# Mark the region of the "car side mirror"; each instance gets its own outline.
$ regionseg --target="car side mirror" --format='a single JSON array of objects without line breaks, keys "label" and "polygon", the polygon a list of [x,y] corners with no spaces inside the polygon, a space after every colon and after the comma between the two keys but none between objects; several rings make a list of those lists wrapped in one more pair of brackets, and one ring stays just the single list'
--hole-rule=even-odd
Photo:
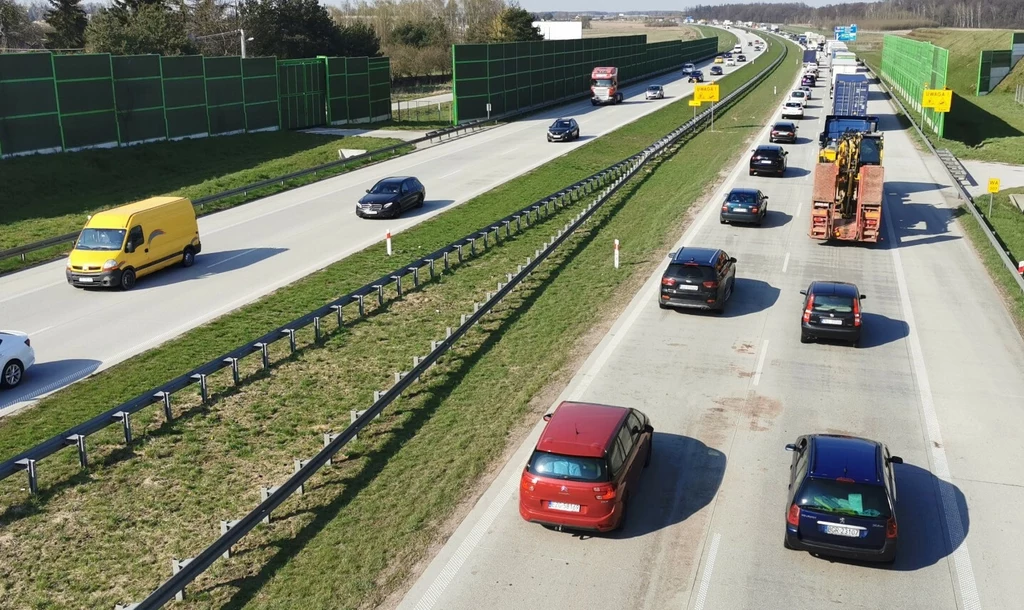
[{"label": "car side mirror", "polygon": [[366,191],[366,193],[370,193],[370,189],[366,189],[365,193]]},{"label": "car side mirror", "polygon": [[790,451],[798,451],[798,449],[796,445],[792,443],[785,445],[785,450]]},{"label": "car side mirror", "polygon": [[807,294],[807,290],[799,290],[800,294],[806,296]]},{"label": "car side mirror", "polygon": [[863,300],[864,299],[866,299],[866,295],[861,294],[859,297],[859,298]]},{"label": "car side mirror", "polygon": [[671,259],[672,258],[674,258],[677,253],[678,252],[672,252],[668,253],[667,257]]},{"label": "car side mirror", "polygon": [[894,464],[903,464],[904,462],[901,456],[890,456],[889,460],[889,463]]},{"label": "car side mirror", "polygon": [[128,253],[132,253],[134,252],[136,248],[133,242],[128,242],[125,247],[125,252]]},{"label": "car side mirror", "polygon": [[545,421],[549,421],[551,419],[552,415],[551,413],[548,413],[543,416],[543,420]]},{"label": "car side mirror", "polygon": [[653,426],[649,424],[644,425],[644,431],[653,434],[654,430]]},{"label": "car side mirror", "polygon": [[729,258],[729,262],[732,263],[736,263],[737,261],[738,260],[734,257],[730,257],[732,258]]}]

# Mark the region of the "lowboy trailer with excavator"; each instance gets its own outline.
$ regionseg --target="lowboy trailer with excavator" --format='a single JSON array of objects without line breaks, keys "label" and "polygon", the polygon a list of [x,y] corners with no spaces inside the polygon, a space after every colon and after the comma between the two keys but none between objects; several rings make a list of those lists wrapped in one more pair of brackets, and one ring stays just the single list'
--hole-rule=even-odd
[{"label": "lowboy trailer with excavator", "polygon": [[861,150],[866,134],[854,131],[846,131],[837,138],[834,162],[820,162],[815,168],[810,233],[811,239],[826,240],[855,241],[872,243],[879,241],[882,221],[882,199],[884,192],[884,171],[880,158],[872,155],[863,155]]}]

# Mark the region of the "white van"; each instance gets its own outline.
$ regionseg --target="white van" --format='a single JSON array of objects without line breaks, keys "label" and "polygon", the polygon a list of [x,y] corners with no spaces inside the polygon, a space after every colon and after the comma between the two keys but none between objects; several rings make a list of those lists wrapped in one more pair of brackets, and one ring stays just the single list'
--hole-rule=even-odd
[{"label": "white van", "polygon": [[739,44],[736,44],[731,52],[736,53],[740,53],[743,51],[743,47]]}]

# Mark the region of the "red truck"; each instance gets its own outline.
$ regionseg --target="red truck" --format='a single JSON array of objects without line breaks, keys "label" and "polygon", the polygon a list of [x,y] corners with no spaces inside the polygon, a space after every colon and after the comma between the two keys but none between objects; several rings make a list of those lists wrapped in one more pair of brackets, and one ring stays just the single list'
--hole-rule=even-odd
[{"label": "red truck", "polygon": [[592,72],[591,79],[592,105],[605,104],[609,103],[616,104],[623,101],[623,96],[620,90],[618,76],[618,71],[616,67],[595,67]]}]

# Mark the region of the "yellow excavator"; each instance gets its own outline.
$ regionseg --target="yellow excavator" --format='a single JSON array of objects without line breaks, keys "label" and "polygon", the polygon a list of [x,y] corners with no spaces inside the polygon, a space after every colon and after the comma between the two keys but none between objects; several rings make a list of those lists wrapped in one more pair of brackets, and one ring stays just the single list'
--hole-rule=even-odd
[{"label": "yellow excavator", "polygon": [[819,162],[815,168],[810,233],[811,239],[870,242],[877,242],[880,237],[884,180],[884,169],[881,164],[880,154],[864,154],[877,143],[860,132],[849,131],[842,133],[836,141],[834,162]]}]

